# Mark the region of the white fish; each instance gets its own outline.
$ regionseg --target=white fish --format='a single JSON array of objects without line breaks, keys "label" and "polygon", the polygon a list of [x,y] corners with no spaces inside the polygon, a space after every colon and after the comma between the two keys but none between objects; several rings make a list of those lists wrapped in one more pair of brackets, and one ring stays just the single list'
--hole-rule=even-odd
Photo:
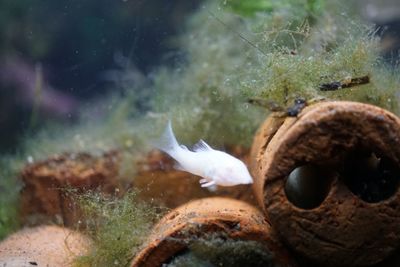
[{"label": "white fish", "polygon": [[224,152],[212,149],[208,144],[201,140],[193,147],[193,151],[190,151],[185,145],[179,145],[172,130],[171,121],[169,121],[165,130],[156,147],[168,154],[177,161],[176,168],[203,177],[200,181],[202,187],[228,186],[232,186],[240,184],[249,184],[253,183],[252,177],[244,163],[238,159]]}]

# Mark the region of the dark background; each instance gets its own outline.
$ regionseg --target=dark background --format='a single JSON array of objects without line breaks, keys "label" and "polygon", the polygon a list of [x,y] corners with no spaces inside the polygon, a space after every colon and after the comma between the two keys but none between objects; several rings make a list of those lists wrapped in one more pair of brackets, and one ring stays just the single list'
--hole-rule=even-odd
[{"label": "dark background", "polygon": [[[58,1],[50,0],[1,0],[0,5],[0,153],[15,152],[21,139],[25,134],[32,135],[46,123],[54,121],[68,124],[76,121],[78,112],[82,107],[94,105],[103,97],[111,92],[117,92],[126,89],[127,83],[120,83],[119,76],[124,70],[130,69],[132,76],[127,85],[143,82],[157,66],[172,64],[185,58],[172,43],[173,37],[184,31],[186,18],[200,5],[202,1],[173,0],[122,0],[118,1],[100,0],[93,1],[69,0]],[[376,24],[382,37],[382,53],[390,64],[398,64],[400,17],[400,8],[395,0],[376,1],[360,0],[359,5],[360,15]]]},{"label": "dark background", "polygon": [[147,77],[154,67],[161,64],[170,64],[181,56],[169,40],[184,30],[185,19],[198,5],[201,1],[129,0],[112,1],[106,0],[87,1],[75,0],[63,1],[43,0],[39,1],[21,0],[1,0],[0,5],[0,152],[13,152],[23,133],[34,134],[46,121],[73,122],[80,108],[93,102],[111,91],[123,90],[116,80],[118,72],[128,68],[136,71],[138,77]]}]

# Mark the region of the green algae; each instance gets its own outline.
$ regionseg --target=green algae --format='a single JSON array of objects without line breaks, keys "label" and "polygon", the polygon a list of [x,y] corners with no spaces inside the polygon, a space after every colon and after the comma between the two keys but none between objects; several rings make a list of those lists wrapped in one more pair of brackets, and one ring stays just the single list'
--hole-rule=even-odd
[{"label": "green algae", "polygon": [[92,192],[76,196],[84,215],[81,223],[86,226],[84,230],[93,240],[93,244],[91,249],[88,254],[77,258],[75,262],[75,266],[129,266],[130,262],[148,236],[154,223],[160,216],[160,209],[153,206],[151,204],[142,202],[137,199],[137,193],[134,191],[130,191],[120,198],[109,196],[105,196],[100,193]]},{"label": "green algae", "polygon": [[[336,12],[326,11],[312,23],[305,21],[296,24],[284,23],[271,27],[270,20],[258,18],[258,31],[254,34],[260,38],[255,43],[263,51],[259,59],[258,69],[248,68],[241,81],[242,91],[250,98],[261,98],[277,103],[277,105],[286,106],[297,98],[304,98],[308,100],[316,98],[324,98],[330,100],[348,100],[374,104],[398,113],[398,108],[396,104],[396,94],[398,79],[393,70],[389,70],[379,53],[379,38],[375,36],[373,27],[362,22],[356,17],[351,18],[340,7],[342,3],[337,3],[336,7],[331,9]],[[327,92],[319,90],[322,84],[369,76],[371,82],[365,85]]]},{"label": "green algae", "polygon": [[202,267],[225,266],[233,267],[246,266],[264,266],[268,267],[279,266],[274,262],[273,253],[269,251],[259,242],[247,240],[235,240],[219,235],[215,234],[190,241],[187,251],[177,256],[173,260],[165,266],[172,267],[187,267],[191,266]]}]

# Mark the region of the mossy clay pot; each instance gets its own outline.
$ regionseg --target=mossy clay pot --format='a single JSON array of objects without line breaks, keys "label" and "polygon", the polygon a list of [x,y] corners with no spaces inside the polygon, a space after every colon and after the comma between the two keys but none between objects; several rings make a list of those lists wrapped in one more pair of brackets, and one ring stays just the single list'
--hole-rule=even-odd
[{"label": "mossy clay pot", "polygon": [[264,245],[266,250],[270,251],[278,266],[295,266],[285,250],[274,238],[269,225],[265,220],[263,214],[256,208],[244,202],[228,198],[218,197],[211,197],[192,201],[173,210],[160,220],[142,251],[134,258],[131,264],[132,267],[158,267],[167,262],[189,247],[186,240],[199,238],[214,233],[222,233],[226,236],[233,239],[257,241]]},{"label": "mossy clay pot", "polygon": [[[400,193],[398,189],[400,154],[400,119],[393,114],[376,106],[353,102],[321,102],[307,107],[296,117],[281,118],[270,116],[260,128],[254,140],[251,153],[251,169],[254,179],[253,185],[256,197],[273,229],[277,232],[284,243],[303,258],[320,266],[368,266],[380,262],[396,251],[400,244]],[[288,186],[288,178],[303,167],[295,183]],[[309,195],[308,188],[318,196],[307,203]]]}]

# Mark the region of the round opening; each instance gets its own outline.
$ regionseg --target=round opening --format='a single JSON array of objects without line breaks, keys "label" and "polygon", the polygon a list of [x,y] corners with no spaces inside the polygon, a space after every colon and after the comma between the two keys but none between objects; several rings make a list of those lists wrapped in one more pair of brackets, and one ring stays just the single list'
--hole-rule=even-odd
[{"label": "round opening", "polygon": [[386,157],[379,156],[375,153],[371,152],[356,151],[348,154],[341,175],[344,182],[353,193],[364,201],[371,203],[376,203],[387,199],[394,195],[397,192],[400,180],[400,171],[399,167]]},{"label": "round opening", "polygon": [[312,164],[308,164],[295,168],[288,176],[285,185],[285,193],[289,201],[298,208],[307,209],[312,209],[317,207],[324,201],[330,190],[332,182],[337,175],[328,166],[319,166]]},{"label": "round opening", "polygon": [[236,240],[215,236],[211,236],[206,238],[200,238],[191,242],[188,246],[187,249],[176,255],[167,263],[164,263],[163,266],[167,267],[182,267],[191,266],[198,267],[227,266],[231,267],[252,266],[258,267],[273,266],[279,266],[274,262],[272,253],[268,252],[264,245],[256,241]]}]

